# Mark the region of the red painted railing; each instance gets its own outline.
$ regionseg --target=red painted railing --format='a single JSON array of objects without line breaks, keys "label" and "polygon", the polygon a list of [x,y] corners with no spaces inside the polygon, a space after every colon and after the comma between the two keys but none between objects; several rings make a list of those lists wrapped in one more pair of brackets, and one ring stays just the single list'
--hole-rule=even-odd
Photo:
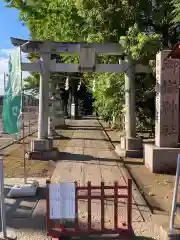
[{"label": "red painted railing", "polygon": [[[62,224],[58,224],[49,218],[49,187],[50,181],[47,181],[47,195],[46,193],[47,208],[46,221],[47,235],[52,237],[54,239],[59,239],[63,236],[79,237],[83,236],[87,236],[95,234],[119,234],[119,235],[123,234],[123,236],[132,235],[132,179],[128,179],[128,182],[126,186],[118,186],[118,182],[114,182],[114,186],[105,186],[103,181],[100,186],[92,186],[90,181],[87,184],[87,186],[78,186],[77,182],[75,182],[75,210],[76,216],[73,228],[67,228]],[[114,199],[114,229],[109,229],[105,228],[105,199]],[[100,224],[102,229],[92,229],[92,199],[100,200],[101,204],[101,220]],[[83,200],[87,200],[87,204],[88,214],[87,229],[80,229],[79,225],[78,212],[78,202],[83,199]],[[126,215],[126,223],[118,223],[118,199],[124,199],[127,198]],[[93,195],[91,190],[100,190],[100,194]],[[122,189],[127,189],[127,194],[119,194],[119,190],[124,190]],[[113,194],[106,194],[104,190],[109,190],[113,191]],[[88,193],[86,195],[82,195],[78,192],[85,191]]]}]

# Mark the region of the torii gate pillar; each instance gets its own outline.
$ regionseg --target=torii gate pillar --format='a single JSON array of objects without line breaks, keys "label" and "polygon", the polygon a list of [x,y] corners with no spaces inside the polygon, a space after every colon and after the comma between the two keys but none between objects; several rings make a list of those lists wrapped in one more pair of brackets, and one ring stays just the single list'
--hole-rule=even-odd
[{"label": "torii gate pillar", "polygon": [[[129,57],[125,57],[125,61],[127,70],[125,72],[125,136],[121,137],[121,144],[117,145],[115,150],[119,156],[124,157],[142,157],[143,153],[142,148],[142,139],[136,137],[136,108],[135,110],[136,104],[135,94],[136,96],[135,88],[135,66],[133,63],[132,59]],[[121,60],[119,63],[121,64]]]},{"label": "torii gate pillar", "polygon": [[47,155],[45,156],[50,155],[46,153],[48,152],[52,155],[53,144],[52,139],[48,138],[48,128],[49,108],[49,93],[50,89],[49,88],[50,74],[51,68],[50,70],[51,62],[51,42],[49,41],[44,41],[41,47],[41,51],[40,55],[41,59],[39,62],[40,66],[40,77],[39,98],[39,109],[38,130],[38,138],[34,140],[31,141],[31,152],[32,158],[36,158],[36,155],[43,152],[43,150],[46,154]]},{"label": "torii gate pillar", "polygon": [[41,54],[41,56],[42,61],[41,64],[40,80],[39,95],[39,110],[38,129],[38,139],[47,139],[48,135],[48,111],[49,89],[49,84],[50,74],[49,70],[50,58],[50,54],[46,53]]},{"label": "torii gate pillar", "polygon": [[[128,68],[127,71],[125,73],[125,129],[127,141],[129,138],[135,138],[136,136],[136,114],[135,107],[136,103],[135,96],[135,73],[133,64],[131,59],[127,57],[126,56],[125,62],[126,60]],[[128,144],[128,141],[127,142],[126,144]]]}]

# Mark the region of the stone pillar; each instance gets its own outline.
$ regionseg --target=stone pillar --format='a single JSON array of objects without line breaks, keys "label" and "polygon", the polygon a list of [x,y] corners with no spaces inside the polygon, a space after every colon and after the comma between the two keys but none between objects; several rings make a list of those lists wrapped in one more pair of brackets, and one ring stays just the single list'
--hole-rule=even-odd
[{"label": "stone pillar", "polygon": [[49,119],[48,135],[50,137],[52,137],[56,135],[55,128],[55,119],[56,115],[55,106],[55,102],[56,100],[54,95],[52,95],[51,100],[50,114]]},{"label": "stone pillar", "polygon": [[169,51],[163,51],[157,54],[156,61],[156,113],[155,132],[155,145],[158,147],[177,147],[179,138],[179,60],[175,59],[170,59],[164,60],[167,55],[168,55]]},{"label": "stone pillar", "polygon": [[63,108],[63,104],[62,97],[60,91],[60,87],[59,90],[58,94],[56,98],[57,100],[55,104],[55,128],[64,128],[65,126],[65,120]]},{"label": "stone pillar", "polygon": [[64,115],[64,95],[61,91],[60,94],[60,107],[59,111],[60,109],[60,114],[63,115]]},{"label": "stone pillar", "polygon": [[[119,155],[123,156],[132,157],[142,157],[143,152],[142,149],[142,141],[140,138],[136,138],[136,111],[135,106],[136,108],[135,92],[136,94],[135,87],[135,67],[131,58],[127,57],[126,56],[124,63],[126,63],[125,68],[125,134],[126,135],[121,138],[121,145],[117,145],[116,147],[116,151]],[[123,64],[122,60],[118,63]]]},{"label": "stone pillar", "polygon": [[[48,100],[49,105],[48,120],[48,137],[52,138],[56,135],[55,128],[55,103],[56,99],[54,91],[55,91],[54,86],[52,82],[52,78],[50,82],[49,80],[49,102]],[[53,59],[52,54],[51,57],[51,66],[54,65],[56,65],[56,59]],[[49,78],[50,80],[50,77]]]},{"label": "stone pillar", "polygon": [[151,172],[156,173],[175,173],[177,164],[177,157],[180,152],[180,148],[178,148],[179,126],[179,93],[180,59],[168,59],[166,58],[171,51],[165,50],[156,55],[156,103],[155,126],[155,144],[144,144],[144,159],[145,165],[149,168]]},{"label": "stone pillar", "polygon": [[42,61],[41,64],[40,80],[39,99],[39,111],[38,130],[38,139],[47,139],[48,137],[48,124],[49,108],[48,104],[49,98],[49,85],[50,73],[49,69],[50,65],[50,53],[45,53],[41,54]]},{"label": "stone pillar", "polygon": [[59,101],[60,105],[58,116],[58,126],[61,128],[65,128],[66,124],[65,123],[64,108],[64,101],[63,97],[64,97],[63,93],[60,93],[60,103]]},{"label": "stone pillar", "polygon": [[68,114],[70,118],[71,116],[71,99],[72,97],[71,88],[69,92],[68,105]]},{"label": "stone pillar", "polygon": [[75,89],[76,91],[75,87],[75,83],[72,83],[72,87],[71,98],[71,118],[74,119],[76,118],[76,110],[75,95]]},{"label": "stone pillar", "polygon": [[65,95],[64,104],[64,113],[65,117],[68,117],[68,106],[69,92],[67,91],[65,91]]},{"label": "stone pillar", "polygon": [[132,61],[130,58],[126,58],[125,60],[127,63],[128,68],[126,72],[125,73],[125,127],[126,139],[131,138],[135,138],[136,136],[136,112],[135,108],[136,104],[135,99],[135,77],[134,66]]},{"label": "stone pillar", "polygon": [[52,159],[56,157],[57,157],[57,155],[58,151],[53,148],[53,143],[52,139],[48,139],[48,128],[49,106],[49,87],[50,73],[51,53],[50,54],[51,48],[51,44],[49,41],[45,41],[41,49],[41,55],[40,68],[41,66],[40,73],[40,77],[39,98],[39,109],[38,130],[38,137],[36,140],[32,140],[31,145],[31,154],[30,158],[35,159]]}]

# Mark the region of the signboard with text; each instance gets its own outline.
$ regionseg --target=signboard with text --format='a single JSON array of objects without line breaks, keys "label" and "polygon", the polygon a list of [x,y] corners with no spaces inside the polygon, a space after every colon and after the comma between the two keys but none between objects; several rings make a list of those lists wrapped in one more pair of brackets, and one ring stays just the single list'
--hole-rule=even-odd
[{"label": "signboard with text", "polygon": [[49,187],[49,201],[50,207],[49,205],[50,214],[49,218],[53,220],[66,219],[75,219],[75,184],[73,183],[59,183],[57,184],[50,184]]},{"label": "signboard with text", "polygon": [[179,127],[179,72],[179,60],[175,59],[165,59],[164,61],[165,56],[163,56],[163,52],[159,52],[156,57],[156,121],[155,132],[156,130],[155,137],[156,135],[155,141],[155,145],[159,147],[177,147],[178,143]]}]

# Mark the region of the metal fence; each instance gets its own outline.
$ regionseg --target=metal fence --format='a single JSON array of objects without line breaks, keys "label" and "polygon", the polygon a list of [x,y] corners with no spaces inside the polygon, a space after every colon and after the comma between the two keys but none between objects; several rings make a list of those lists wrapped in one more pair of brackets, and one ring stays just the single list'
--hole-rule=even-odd
[{"label": "metal fence", "polygon": [[[24,114],[24,136],[27,136],[37,130],[38,112],[38,106],[25,106],[24,109],[23,116]],[[0,115],[0,149],[1,149],[12,143],[16,140],[18,140],[23,137],[23,133],[22,129],[23,125],[20,119],[20,131],[18,134],[14,135],[8,134],[3,132],[3,128],[2,119]],[[3,108],[0,108],[0,112],[1,110]]]},{"label": "metal fence", "polygon": [[[51,237],[51,239],[61,239],[62,236],[77,237],[87,237],[93,234],[97,235],[108,234],[117,234],[122,235],[128,237],[133,235],[132,226],[132,179],[128,179],[126,186],[122,186],[118,185],[118,182],[114,182],[114,185],[108,187],[103,181],[100,186],[95,186],[91,185],[91,182],[88,182],[86,186],[78,186],[77,182],[73,183],[75,184],[75,220],[70,228],[65,226],[65,223],[60,223],[61,219],[57,220],[50,219],[50,212],[51,204],[49,196],[49,188],[50,180],[47,180],[46,203],[46,207],[47,211],[46,215],[46,219],[47,235]],[[114,204],[114,227],[111,229],[105,227],[105,212],[107,208],[106,203],[106,199],[113,199]],[[101,211],[100,224],[100,229],[94,229],[92,226],[92,200],[96,200],[94,199],[99,200],[100,204]],[[79,200],[87,201],[87,228],[81,228],[78,215],[79,211]],[[119,221],[118,213],[119,199],[126,199],[126,222],[123,223]],[[111,193],[106,193],[107,189],[113,192]],[[120,191],[126,190],[125,194]],[[93,191],[99,191],[99,193]]]}]

